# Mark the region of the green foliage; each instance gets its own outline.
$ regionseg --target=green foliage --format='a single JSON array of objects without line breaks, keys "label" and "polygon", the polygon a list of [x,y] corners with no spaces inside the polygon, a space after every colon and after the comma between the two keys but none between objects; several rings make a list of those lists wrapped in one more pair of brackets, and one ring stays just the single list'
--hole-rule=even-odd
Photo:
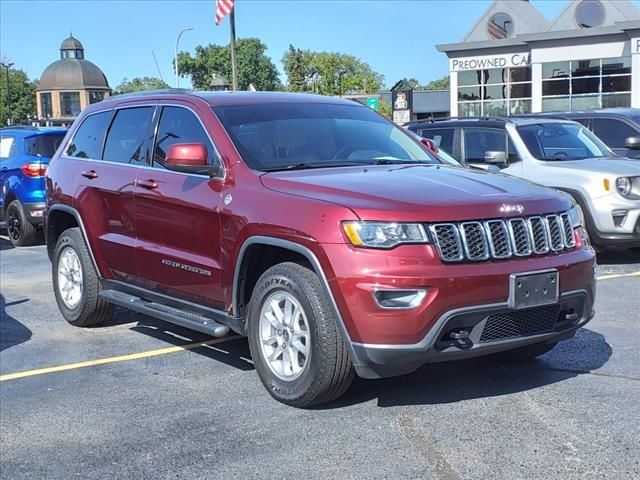
[{"label": "green foliage", "polygon": [[34,82],[30,81],[23,70],[9,68],[9,90],[10,94],[8,103],[10,107],[8,109],[7,100],[7,73],[5,67],[0,67],[0,125],[7,125],[10,111],[13,124],[27,123],[36,116],[36,86]]},{"label": "green foliage", "polygon": [[[247,38],[237,40],[236,48],[238,75],[238,90],[246,90],[251,83],[258,90],[277,90],[280,84],[276,67],[271,60],[265,53],[267,47],[258,38]],[[231,54],[229,45],[220,45],[210,44],[206,46],[197,46],[195,50],[195,57],[188,53],[182,52],[178,55],[178,63],[180,74],[190,76],[194,89],[209,90],[213,73],[223,75],[231,85],[232,81]]]},{"label": "green foliage", "polygon": [[378,112],[385,117],[389,119],[392,119],[392,107],[391,103],[387,101],[380,97],[378,107]]},{"label": "green foliage", "polygon": [[424,87],[425,90],[448,90],[450,87],[450,80],[448,75],[441,78],[430,82],[426,85]]},{"label": "green foliage", "polygon": [[[382,88],[384,76],[376,72],[366,63],[351,55],[334,52],[315,52],[307,50],[301,50],[291,46],[284,55],[282,61],[284,70],[287,75],[289,90],[294,91],[313,91],[326,95],[340,95],[340,76],[338,72],[342,72],[342,94],[352,94],[372,92],[377,92]],[[302,75],[304,82],[299,82]]]},{"label": "green foliage", "polygon": [[394,84],[394,90],[399,91],[413,89],[417,90],[421,89],[420,83],[414,78],[409,79],[405,78],[399,81]]},{"label": "green foliage", "polygon": [[114,94],[121,94],[137,92],[148,90],[156,90],[169,88],[168,84],[162,80],[154,77],[138,77],[129,81],[126,77],[122,80],[121,84],[116,87]]}]

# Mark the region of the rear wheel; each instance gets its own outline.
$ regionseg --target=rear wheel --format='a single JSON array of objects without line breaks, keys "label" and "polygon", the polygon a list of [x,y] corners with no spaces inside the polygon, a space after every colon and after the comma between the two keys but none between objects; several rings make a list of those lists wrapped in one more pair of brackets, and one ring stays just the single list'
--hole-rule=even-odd
[{"label": "rear wheel", "polygon": [[354,371],[331,305],[316,274],[307,268],[294,263],[282,263],[269,268],[259,279],[252,294],[248,317],[248,329],[249,345],[256,370],[263,384],[275,399],[286,404],[298,407],[306,407],[329,402],[341,396],[349,387],[354,377]]},{"label": "rear wheel", "polygon": [[86,327],[96,326],[101,324],[111,317],[113,310],[113,306],[98,297],[100,286],[99,278],[84,240],[79,228],[71,228],[63,232],[57,241],[52,264],[52,273],[55,297],[59,308],[64,318],[71,324],[75,326]]},{"label": "rear wheel", "polygon": [[530,345],[499,353],[499,357],[513,361],[522,361],[531,359],[548,352],[556,346],[558,342],[552,342],[550,343],[542,343]]},{"label": "rear wheel", "polygon": [[37,237],[37,227],[29,222],[22,206],[18,200],[13,200],[8,206],[6,212],[6,220],[7,232],[11,243],[15,246],[28,246],[36,243]]}]

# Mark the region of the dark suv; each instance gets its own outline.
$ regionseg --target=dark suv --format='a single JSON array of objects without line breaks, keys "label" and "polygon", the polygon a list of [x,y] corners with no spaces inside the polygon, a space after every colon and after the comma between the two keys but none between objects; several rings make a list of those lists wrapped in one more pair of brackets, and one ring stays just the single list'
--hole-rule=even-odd
[{"label": "dark suv", "polygon": [[507,351],[513,358],[541,355],[591,319],[595,292],[594,253],[588,243],[579,210],[569,196],[518,179],[442,164],[414,137],[366,107],[350,101],[302,94],[168,92],[120,96],[83,110],[48,170],[46,228],[56,300],[63,315],[73,326],[95,326],[107,321],[115,304],[215,336],[224,336],[230,329],[247,336],[256,371],[272,396],[290,405],[305,406],[329,401],[343,394],[354,376],[377,378],[408,373],[427,363]]}]

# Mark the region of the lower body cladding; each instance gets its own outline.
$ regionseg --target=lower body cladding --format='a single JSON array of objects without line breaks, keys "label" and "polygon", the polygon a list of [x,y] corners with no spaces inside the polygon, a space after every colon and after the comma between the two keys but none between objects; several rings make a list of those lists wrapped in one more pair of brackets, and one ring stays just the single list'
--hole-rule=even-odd
[{"label": "lower body cladding", "polygon": [[23,206],[27,220],[31,223],[35,225],[41,225],[43,222],[43,215],[45,208],[45,203],[25,203]]},{"label": "lower body cladding", "polygon": [[432,329],[419,343],[408,345],[387,345],[352,343],[354,362],[358,375],[363,378],[381,378],[412,373],[424,364],[477,357],[538,343],[555,342],[569,338],[593,317],[592,301],[586,290],[563,293],[558,303],[516,310],[508,307],[507,303],[462,308],[451,311],[438,319]]},{"label": "lower body cladding", "polygon": [[410,373],[424,364],[476,357],[540,343],[551,343],[570,337],[592,318],[595,293],[595,254],[590,248],[579,248],[566,252],[511,260],[455,264],[441,264],[431,246],[410,245],[387,251],[355,250],[348,246],[333,245],[324,247],[332,261],[333,274],[332,288],[349,344],[353,363],[359,376],[366,378],[380,378]]}]

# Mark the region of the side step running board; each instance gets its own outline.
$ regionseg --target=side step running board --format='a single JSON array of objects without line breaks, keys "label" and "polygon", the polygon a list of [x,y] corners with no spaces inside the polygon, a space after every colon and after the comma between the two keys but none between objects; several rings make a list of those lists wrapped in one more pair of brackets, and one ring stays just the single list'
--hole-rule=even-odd
[{"label": "side step running board", "polygon": [[210,318],[194,313],[158,303],[147,301],[139,297],[115,290],[101,290],[99,296],[106,301],[165,321],[215,337],[224,337],[229,331],[229,327],[221,324]]}]

